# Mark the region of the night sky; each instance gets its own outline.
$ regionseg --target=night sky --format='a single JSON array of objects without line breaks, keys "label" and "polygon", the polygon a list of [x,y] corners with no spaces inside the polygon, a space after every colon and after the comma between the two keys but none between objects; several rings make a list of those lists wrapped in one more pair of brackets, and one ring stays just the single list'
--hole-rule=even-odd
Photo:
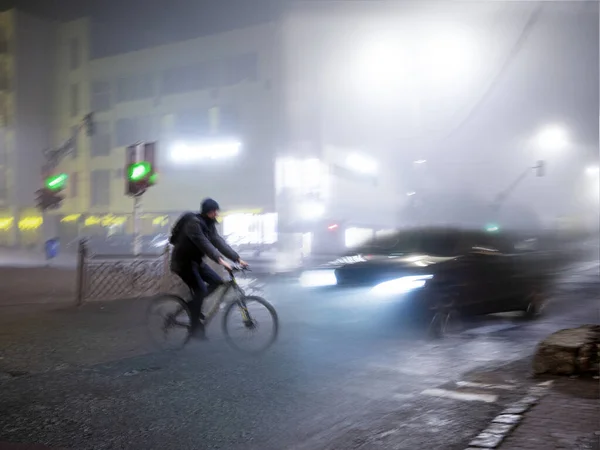
[{"label": "night sky", "polygon": [[98,57],[148,47],[247,26],[263,22],[276,15],[276,10],[274,6],[283,3],[269,0],[94,0],[0,0],[0,9],[4,10],[13,7],[29,13],[55,20],[65,21],[88,16],[92,17],[95,37],[94,41],[93,56]]}]

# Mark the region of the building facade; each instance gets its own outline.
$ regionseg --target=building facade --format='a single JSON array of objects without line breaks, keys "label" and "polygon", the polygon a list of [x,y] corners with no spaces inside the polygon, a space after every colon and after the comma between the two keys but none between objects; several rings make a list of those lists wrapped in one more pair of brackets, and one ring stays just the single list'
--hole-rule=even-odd
[{"label": "building facade", "polygon": [[[396,191],[392,165],[374,149],[357,140],[327,132],[336,115],[323,101],[318,82],[318,65],[301,64],[322,57],[295,40],[285,19],[252,27],[103,58],[92,58],[91,26],[87,18],[49,27],[47,59],[43,80],[44,93],[35,93],[42,103],[36,141],[28,141],[24,152],[39,160],[26,166],[32,174],[15,192],[23,192],[22,203],[6,197],[5,234],[21,234],[14,225],[17,214],[12,206],[33,208],[34,178],[40,175],[41,151],[50,144],[59,145],[70,136],[86,114],[94,112],[95,132],[92,137],[80,133],[73,152],[56,169],[69,175],[62,208],[47,214],[45,228],[68,244],[83,235],[124,235],[133,233],[133,200],[125,194],[125,148],[139,141],[156,141],[158,183],[143,195],[142,232],[148,236],[167,231],[181,212],[197,209],[202,198],[212,196],[220,201],[223,211],[222,232],[239,245],[268,245],[278,242],[307,253],[316,248],[333,251],[394,225]],[[39,231],[41,214],[32,211],[29,225]],[[36,59],[36,54],[23,47],[24,61]],[[25,167],[14,166],[20,180]],[[18,239],[7,239],[5,243],[19,243]],[[313,114],[328,108],[329,114]],[[44,240],[38,231],[37,241]]]},{"label": "building facade", "polygon": [[41,218],[34,207],[35,186],[39,185],[43,150],[51,144],[54,124],[52,119],[53,93],[52,84],[54,63],[53,46],[56,29],[53,24],[14,10],[0,13],[0,245],[34,245],[39,239],[38,230],[41,224]]}]

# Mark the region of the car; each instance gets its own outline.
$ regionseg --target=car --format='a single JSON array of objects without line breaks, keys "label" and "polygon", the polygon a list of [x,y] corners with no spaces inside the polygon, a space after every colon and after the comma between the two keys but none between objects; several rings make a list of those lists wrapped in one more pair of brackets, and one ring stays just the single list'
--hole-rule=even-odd
[{"label": "car", "polygon": [[375,239],[328,263],[305,271],[300,275],[300,284],[306,288],[336,288],[359,287],[368,288],[368,295],[394,300],[399,300],[428,315],[452,311],[461,315],[480,315],[521,310],[529,317],[537,317],[544,305],[552,260],[528,249],[522,252],[515,247],[516,239],[505,233],[449,228],[418,228],[398,232],[383,239]]}]

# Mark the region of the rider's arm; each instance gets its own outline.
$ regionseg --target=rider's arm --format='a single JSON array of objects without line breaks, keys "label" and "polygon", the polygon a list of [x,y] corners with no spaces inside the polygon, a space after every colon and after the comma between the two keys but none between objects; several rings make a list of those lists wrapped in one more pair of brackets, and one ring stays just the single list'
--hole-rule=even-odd
[{"label": "rider's arm", "polygon": [[186,233],[190,240],[207,256],[215,262],[220,263],[221,257],[219,252],[207,237],[207,233],[202,228],[200,224],[196,221],[190,220],[186,225]]},{"label": "rider's arm", "polygon": [[211,243],[226,257],[232,261],[236,262],[240,260],[239,256],[226,242],[216,231],[209,235]]}]

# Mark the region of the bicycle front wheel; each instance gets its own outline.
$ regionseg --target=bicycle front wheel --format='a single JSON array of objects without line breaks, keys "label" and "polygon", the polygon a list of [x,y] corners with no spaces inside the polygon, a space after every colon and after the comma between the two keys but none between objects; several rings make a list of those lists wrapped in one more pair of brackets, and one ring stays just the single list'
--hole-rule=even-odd
[{"label": "bicycle front wheel", "polygon": [[177,350],[183,348],[189,340],[191,335],[191,315],[188,307],[185,301],[181,298],[175,295],[167,294],[160,294],[153,298],[150,303],[147,312],[147,330],[154,343],[163,350]]},{"label": "bicycle front wheel", "polygon": [[228,305],[223,316],[222,326],[224,335],[227,341],[234,349],[245,353],[258,354],[264,352],[274,343],[277,338],[279,329],[278,318],[277,314],[273,306],[269,302],[262,298],[257,296],[244,296]]}]

